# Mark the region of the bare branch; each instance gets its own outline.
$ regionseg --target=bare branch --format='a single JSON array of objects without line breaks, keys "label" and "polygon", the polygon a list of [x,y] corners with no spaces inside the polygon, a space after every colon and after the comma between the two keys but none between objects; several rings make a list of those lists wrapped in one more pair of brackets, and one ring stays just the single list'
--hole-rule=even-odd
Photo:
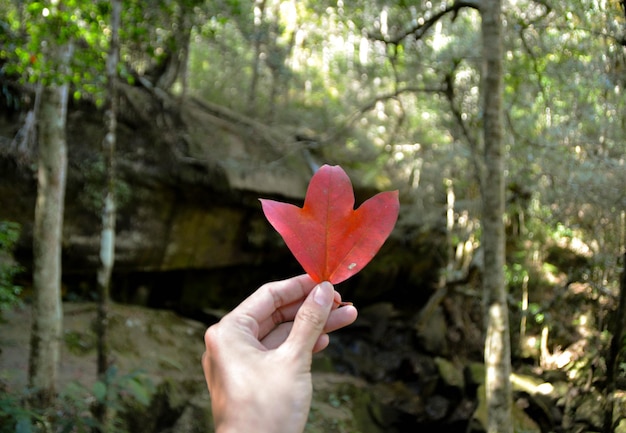
[{"label": "bare branch", "polygon": [[456,1],[452,4],[441,10],[428,19],[417,24],[396,35],[392,38],[386,38],[381,35],[368,34],[370,38],[392,44],[400,44],[406,37],[413,35],[416,40],[418,40],[422,38],[428,30],[442,18],[448,14],[453,12],[453,20],[456,16],[461,8],[470,8],[480,10],[480,0],[466,0],[464,1]]},{"label": "bare branch", "polygon": [[444,87],[429,87],[407,86],[398,89],[392,92],[386,93],[375,97],[369,102],[348,116],[343,125],[339,127],[323,141],[327,143],[332,141],[339,135],[347,130],[360,118],[369,111],[375,108],[378,102],[383,102],[392,99],[398,98],[401,94],[408,93],[444,93],[447,89]]},{"label": "bare branch", "polygon": [[455,102],[455,89],[454,85],[456,70],[458,66],[458,62],[451,71],[446,74],[444,78],[445,88],[444,94],[449,104],[450,110],[460,129],[463,136],[467,142],[470,148],[472,157],[471,160],[475,170],[476,182],[480,185],[484,185],[484,167],[480,157],[482,154],[481,144],[479,138],[474,135],[465,121],[461,112]]}]

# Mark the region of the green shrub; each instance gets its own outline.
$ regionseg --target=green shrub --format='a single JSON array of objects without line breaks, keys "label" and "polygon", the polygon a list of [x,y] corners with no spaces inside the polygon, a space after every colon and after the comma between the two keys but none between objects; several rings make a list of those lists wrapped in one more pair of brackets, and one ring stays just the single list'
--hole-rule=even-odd
[{"label": "green shrub", "polygon": [[[149,405],[155,388],[151,380],[141,370],[120,375],[116,368],[112,367],[107,372],[104,378],[95,382],[92,387],[87,387],[78,382],[70,382],[59,394],[53,406],[42,410],[31,409],[28,404],[29,392],[18,392],[6,388],[0,382],[0,433],[46,433],[50,432],[61,433],[92,433],[97,431],[109,433],[126,433],[128,429],[119,413],[133,407]],[[98,406],[104,406],[109,416],[103,425],[94,412]]]},{"label": "green shrub", "polygon": [[16,244],[19,238],[21,226],[18,223],[6,221],[0,221],[0,319],[2,316],[3,311],[10,309],[19,304],[20,300],[21,287],[14,283],[14,277],[24,269],[14,260],[13,253]]}]

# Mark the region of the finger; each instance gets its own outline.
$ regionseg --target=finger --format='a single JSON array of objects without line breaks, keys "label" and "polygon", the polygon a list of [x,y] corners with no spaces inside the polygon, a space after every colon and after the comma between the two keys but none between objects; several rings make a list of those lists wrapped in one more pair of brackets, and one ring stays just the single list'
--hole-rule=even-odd
[{"label": "finger", "polygon": [[358,310],[352,305],[345,306],[332,310],[325,325],[324,330],[325,333],[329,333],[352,324],[356,319],[358,314]]},{"label": "finger", "polygon": [[320,336],[316,342],[312,350],[312,353],[317,353],[325,349],[329,344],[330,340],[329,335],[324,333],[320,335]]},{"label": "finger", "polygon": [[[304,295],[302,298],[297,300],[297,301],[279,308],[269,317],[264,320],[259,322],[259,328],[258,337],[261,341],[276,328],[279,324],[286,322],[292,322],[303,303],[306,298]],[[333,309],[336,309],[341,303],[341,296],[336,290],[334,293]],[[288,332],[285,337],[288,335]]]},{"label": "finger", "polygon": [[[275,332],[273,332],[261,342],[266,349],[271,350],[278,348],[287,338],[292,327],[292,323],[285,323],[278,327]],[[318,338],[313,347],[312,353],[316,353],[321,351],[325,349],[329,344],[330,340],[328,334],[322,333]]]},{"label": "finger", "polygon": [[328,320],[333,303],[335,293],[332,285],[328,282],[322,282],[316,286],[304,302],[295,317],[292,329],[284,345],[288,350],[292,348],[298,353],[311,353],[316,342],[322,333],[327,320]]},{"label": "finger", "polygon": [[[344,307],[332,310],[323,329],[323,333],[329,333],[349,325],[355,321],[357,317],[357,309],[351,305]],[[287,338],[293,326],[293,322],[284,322],[275,327],[261,339],[261,343],[268,349],[273,349],[281,345]],[[316,343],[316,351],[322,350],[325,346],[320,349]]]},{"label": "finger", "polygon": [[303,298],[298,301],[277,309],[272,315],[259,323],[259,333],[258,338],[262,340],[267,336],[274,331],[276,327],[284,323],[294,322],[293,321],[298,311],[306,298]]},{"label": "finger", "polygon": [[240,304],[232,313],[246,315],[252,318],[259,324],[263,323],[266,319],[271,318],[274,313],[282,307],[286,306],[306,297],[315,286],[315,282],[306,274],[295,277],[285,280],[268,283],[262,286]]}]

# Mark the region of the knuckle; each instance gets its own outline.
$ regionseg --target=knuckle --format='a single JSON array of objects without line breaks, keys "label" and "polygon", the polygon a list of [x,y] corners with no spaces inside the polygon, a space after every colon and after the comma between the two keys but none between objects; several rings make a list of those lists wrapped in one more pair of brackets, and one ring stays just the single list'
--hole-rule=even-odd
[{"label": "knuckle", "polygon": [[325,318],[320,315],[318,311],[310,308],[302,307],[298,313],[298,315],[302,321],[306,322],[312,325],[316,329],[322,330],[324,326],[325,322]]},{"label": "knuckle", "polygon": [[204,339],[205,345],[208,351],[211,347],[212,347],[215,342],[217,338],[218,328],[217,330],[217,325],[213,325],[208,328],[207,329],[204,334]]},{"label": "knuckle", "polygon": [[285,300],[284,300],[282,292],[275,287],[275,286],[267,284],[266,286],[269,293],[272,298],[275,309],[279,309],[282,306],[286,304]]}]

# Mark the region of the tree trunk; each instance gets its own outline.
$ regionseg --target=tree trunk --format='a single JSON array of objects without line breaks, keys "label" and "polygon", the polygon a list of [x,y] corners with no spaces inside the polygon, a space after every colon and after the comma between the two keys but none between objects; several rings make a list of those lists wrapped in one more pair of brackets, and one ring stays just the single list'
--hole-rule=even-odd
[{"label": "tree trunk", "polygon": [[192,23],[189,15],[194,11],[189,11],[181,6],[180,15],[177,24],[177,30],[171,38],[167,45],[168,55],[164,65],[164,68],[160,76],[156,77],[155,86],[168,92],[179,78],[184,81],[183,74],[186,74],[189,52],[189,46],[191,41]]},{"label": "tree trunk", "polygon": [[486,178],[483,187],[483,228],[484,270],[483,281],[487,320],[487,327],[484,357],[486,368],[486,398],[488,410],[488,421],[487,432],[492,433],[513,433],[511,412],[512,398],[510,379],[511,367],[511,355],[507,297],[504,274],[505,257],[504,198],[504,171],[503,116],[502,102],[503,94],[503,54],[502,39],[501,0],[492,0],[481,3],[483,50],[484,64],[482,90],[484,122],[484,155]]},{"label": "tree trunk", "polygon": [[[69,85],[66,83],[61,85],[52,85],[44,87],[39,111],[38,170],[38,187],[33,232],[33,317],[29,365],[29,386],[35,390],[33,403],[40,407],[49,407],[55,398],[62,337],[61,270],[61,256],[63,219],[67,164],[66,135],[66,125]],[[70,59],[71,46],[67,45],[58,49],[60,62]]]},{"label": "tree trunk", "polygon": [[[111,0],[112,5],[111,16],[111,37],[106,69],[107,81],[107,107],[104,120],[107,128],[107,133],[103,141],[103,155],[105,159],[106,181],[103,193],[104,201],[102,212],[102,227],[100,247],[100,265],[97,276],[99,299],[96,329],[97,333],[97,373],[101,380],[106,382],[106,373],[109,367],[109,348],[107,342],[108,314],[111,278],[114,263],[116,212],[115,187],[115,174],[114,159],[117,136],[116,132],[117,126],[118,101],[117,88],[117,70],[119,55],[119,32],[121,16],[121,0]],[[108,416],[106,402],[100,402],[96,409],[96,415],[104,431],[108,431]]]},{"label": "tree trunk", "polygon": [[255,0],[253,14],[253,37],[254,55],[252,67],[252,74],[249,91],[248,92],[248,113],[254,113],[256,109],[257,90],[260,73],[260,67],[262,52],[262,46],[266,36],[265,14],[266,0]]},{"label": "tree trunk", "polygon": [[605,413],[603,429],[603,433],[610,433],[614,431],[613,425],[616,383],[619,355],[623,346],[623,340],[624,328],[626,325],[626,251],[623,256],[623,268],[620,281],[620,286],[618,307],[614,314],[612,326],[612,334],[608,356],[606,361],[607,369],[606,377],[607,383],[605,391]]},{"label": "tree trunk", "polygon": [[179,73],[178,73],[181,83],[181,92],[179,96],[179,103],[182,104],[186,97],[188,82],[188,74],[189,58],[191,39],[192,27],[192,21],[188,13],[184,11],[181,21],[181,25],[185,32],[184,37],[181,42],[182,43],[179,56],[180,60]]}]

